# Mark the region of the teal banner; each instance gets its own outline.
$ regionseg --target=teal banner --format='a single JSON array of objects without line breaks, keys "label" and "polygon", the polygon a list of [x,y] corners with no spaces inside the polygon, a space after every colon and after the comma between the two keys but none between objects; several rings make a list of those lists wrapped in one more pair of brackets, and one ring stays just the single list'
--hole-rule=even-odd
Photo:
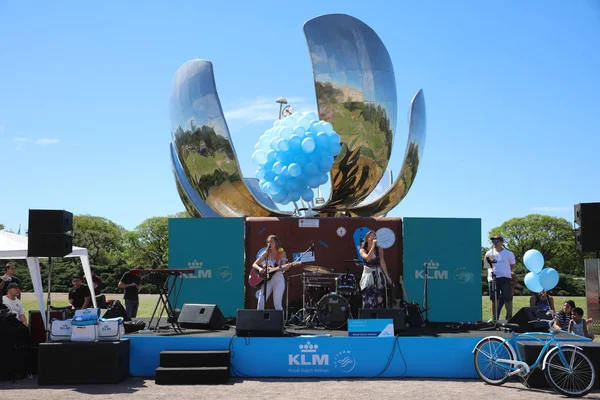
[{"label": "teal banner", "polygon": [[194,268],[194,273],[182,275],[182,285],[180,293],[169,293],[171,302],[176,300],[176,307],[181,308],[184,303],[207,304],[216,304],[225,317],[234,317],[238,308],[244,308],[244,218],[185,218],[185,219],[169,219],[169,269]]},{"label": "teal banner", "polygon": [[436,322],[480,321],[482,309],[481,260],[481,219],[441,218],[404,218],[404,250],[403,261],[404,273],[403,277],[409,302],[416,302],[425,307],[425,284],[427,280],[427,295],[429,310],[429,321]]}]

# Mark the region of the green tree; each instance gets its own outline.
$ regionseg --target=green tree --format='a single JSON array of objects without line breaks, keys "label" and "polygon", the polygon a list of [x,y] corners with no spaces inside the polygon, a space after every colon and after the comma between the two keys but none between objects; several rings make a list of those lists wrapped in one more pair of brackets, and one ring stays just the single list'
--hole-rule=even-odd
[{"label": "green tree", "polygon": [[147,268],[166,268],[168,265],[168,221],[169,217],[153,217],[147,219],[138,226],[132,231],[126,233],[125,237],[127,249],[127,262],[131,265],[141,265]]},{"label": "green tree", "polygon": [[87,248],[91,264],[105,266],[115,266],[125,262],[124,255],[124,235],[127,230],[106,218],[87,215],[76,215],[73,220],[73,226],[74,234],[73,245],[75,246]]},{"label": "green tree", "polygon": [[544,257],[546,267],[551,267],[562,273],[583,277],[583,255],[575,248],[575,233],[571,224],[564,218],[535,214],[520,218],[514,218],[507,221],[498,227],[494,228],[489,232],[490,236],[501,235],[505,240],[505,247],[512,251],[515,255],[519,269],[524,271],[523,258],[524,253],[530,249],[535,249],[541,252]]},{"label": "green tree", "polygon": [[5,227],[4,224],[0,224],[0,230],[4,230]]}]

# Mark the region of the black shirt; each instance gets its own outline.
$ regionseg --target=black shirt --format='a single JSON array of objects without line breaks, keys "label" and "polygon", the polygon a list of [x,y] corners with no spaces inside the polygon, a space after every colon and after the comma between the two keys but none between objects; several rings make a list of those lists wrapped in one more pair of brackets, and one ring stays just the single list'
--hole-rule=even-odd
[{"label": "black shirt", "polygon": [[[85,301],[85,297],[91,297],[91,294],[88,286],[83,285],[78,288],[79,289],[73,288],[69,291],[69,300],[72,300],[73,307],[77,309],[81,309]],[[91,307],[93,303],[92,303],[91,298],[88,304],[88,307]]]},{"label": "black shirt", "polygon": [[[141,280],[140,276],[133,274],[127,271],[120,280],[125,284],[129,284],[134,283],[137,285],[141,285]],[[124,288],[124,299],[129,300],[139,300],[139,296],[137,287],[132,286]]]},{"label": "black shirt", "polygon": [[1,303],[1,298],[6,295],[7,295],[8,287],[9,284],[11,283],[15,283],[19,285],[20,288],[21,284],[21,283],[19,279],[13,276],[8,278],[10,279],[6,281],[5,281],[0,294],[0,301]]}]

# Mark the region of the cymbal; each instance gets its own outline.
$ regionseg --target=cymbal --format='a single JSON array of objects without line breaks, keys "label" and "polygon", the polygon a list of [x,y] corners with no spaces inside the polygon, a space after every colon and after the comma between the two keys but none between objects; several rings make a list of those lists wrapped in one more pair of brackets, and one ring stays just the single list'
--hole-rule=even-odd
[{"label": "cymbal", "polygon": [[329,273],[333,272],[333,269],[327,268],[321,266],[315,265],[308,265],[303,267],[304,271],[322,273]]}]

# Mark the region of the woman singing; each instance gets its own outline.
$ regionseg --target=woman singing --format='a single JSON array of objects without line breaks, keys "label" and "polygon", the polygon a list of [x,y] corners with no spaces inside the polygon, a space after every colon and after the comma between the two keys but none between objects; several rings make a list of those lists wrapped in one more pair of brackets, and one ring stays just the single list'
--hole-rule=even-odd
[{"label": "woman singing", "polygon": [[360,282],[363,302],[361,308],[366,309],[385,308],[384,296],[386,287],[386,282],[391,285],[392,281],[388,273],[384,258],[383,249],[377,245],[376,234],[372,229],[367,234],[360,250],[361,255],[365,261],[363,272]]},{"label": "woman singing", "polygon": [[276,310],[283,310],[282,304],[282,300],[285,289],[285,281],[283,272],[288,269],[291,265],[286,263],[288,260],[285,251],[281,246],[281,243],[277,236],[271,235],[267,237],[267,248],[253,264],[252,267],[263,273],[267,273],[273,276],[267,283],[266,298],[265,300],[264,287],[259,291],[257,310],[264,310],[266,300],[274,293],[273,301]]}]

